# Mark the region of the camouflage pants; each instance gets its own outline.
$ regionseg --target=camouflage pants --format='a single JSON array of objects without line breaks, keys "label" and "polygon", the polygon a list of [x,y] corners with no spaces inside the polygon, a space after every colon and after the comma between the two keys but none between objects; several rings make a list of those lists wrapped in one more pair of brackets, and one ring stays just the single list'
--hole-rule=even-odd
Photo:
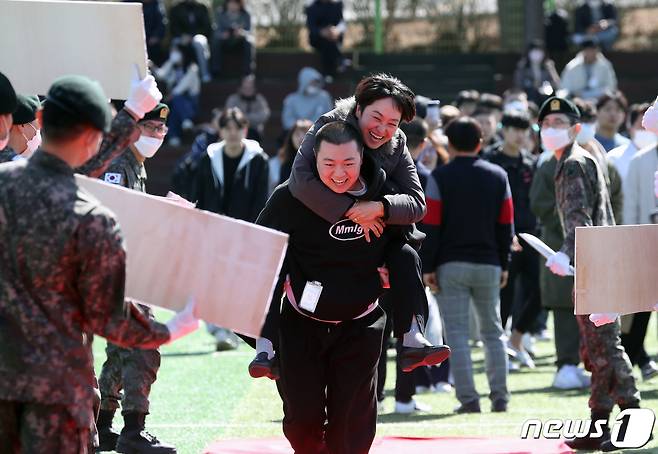
[{"label": "camouflage pants", "polygon": [[592,411],[611,411],[615,403],[621,407],[633,406],[639,404],[640,394],[635,384],[635,380],[632,374],[632,366],[621,344],[619,322],[612,323],[597,327],[590,321],[587,315],[576,315],[581,337],[581,350],[584,356],[583,360],[592,372],[591,393],[589,401],[589,406]]},{"label": "camouflage pants", "polygon": [[89,429],[77,427],[76,423],[66,407],[62,405],[47,405],[36,403],[29,403],[0,400],[0,454],[33,453],[84,454],[88,453],[89,435]]},{"label": "camouflage pants", "polygon": [[[102,367],[101,373],[98,381],[101,394],[101,409],[113,411],[119,408],[119,402],[121,402],[122,412],[149,413],[149,397],[151,386],[155,381],[160,364],[160,352],[156,349],[127,349],[108,342],[106,349],[107,358]],[[154,318],[151,309],[140,304],[140,308],[148,314],[149,318]],[[120,393],[123,389],[123,399]]]}]

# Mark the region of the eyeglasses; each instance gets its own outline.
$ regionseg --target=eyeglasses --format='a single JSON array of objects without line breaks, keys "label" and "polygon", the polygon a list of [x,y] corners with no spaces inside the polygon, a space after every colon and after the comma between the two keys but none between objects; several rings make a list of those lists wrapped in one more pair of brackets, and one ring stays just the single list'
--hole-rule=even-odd
[{"label": "eyeglasses", "polygon": [[150,133],[157,134],[162,136],[166,135],[168,131],[168,127],[165,125],[157,125],[146,123],[142,123],[144,124],[140,124],[140,126]]}]

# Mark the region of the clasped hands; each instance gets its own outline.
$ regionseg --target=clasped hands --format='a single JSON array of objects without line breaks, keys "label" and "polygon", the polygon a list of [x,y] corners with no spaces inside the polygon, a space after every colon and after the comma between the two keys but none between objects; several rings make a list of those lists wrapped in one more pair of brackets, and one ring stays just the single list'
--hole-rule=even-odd
[{"label": "clasped hands", "polygon": [[385,224],[383,220],[384,214],[384,206],[382,202],[376,201],[357,201],[345,214],[345,216],[355,223],[360,225],[363,229],[365,238],[367,242],[371,242],[370,233],[373,233],[376,237],[380,237],[384,230]]}]

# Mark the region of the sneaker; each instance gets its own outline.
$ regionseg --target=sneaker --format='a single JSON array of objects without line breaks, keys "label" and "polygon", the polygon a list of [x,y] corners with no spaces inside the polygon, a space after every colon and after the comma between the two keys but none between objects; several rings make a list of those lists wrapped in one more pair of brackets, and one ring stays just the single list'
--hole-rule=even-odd
[{"label": "sneaker", "polygon": [[434,386],[430,385],[429,387],[425,386],[416,386],[415,389],[415,394],[425,394],[430,393],[435,391]]},{"label": "sneaker", "polygon": [[186,131],[194,129],[195,126],[193,121],[189,119],[184,119],[181,124],[181,128]]},{"label": "sneaker", "polygon": [[418,367],[436,365],[444,361],[450,356],[451,350],[447,345],[439,345],[435,346],[415,347],[403,347],[401,351],[399,360],[401,369],[405,372],[409,372]]},{"label": "sneaker", "polygon": [[518,350],[520,351],[516,351],[516,358],[518,362],[519,362],[521,366],[526,367],[530,369],[534,369],[536,367],[534,362],[533,360],[527,351],[523,350]]},{"label": "sneaker", "polygon": [[433,386],[434,388],[434,392],[437,393],[449,393],[453,391],[453,388],[451,384],[447,382],[438,382]]},{"label": "sneaker", "polygon": [[506,400],[502,399],[496,399],[496,400],[492,402],[491,411],[494,412],[507,412],[508,403]]},{"label": "sneaker", "polygon": [[479,406],[479,401],[476,400],[471,402],[463,404],[462,404],[454,409],[454,412],[458,414],[477,413],[481,413],[480,404]]},{"label": "sneaker", "polygon": [[223,351],[234,350],[238,348],[239,338],[232,332],[224,328],[218,328],[213,334],[215,338],[216,342],[216,351]]},{"label": "sneaker", "polygon": [[532,359],[534,359],[536,355],[535,354],[535,337],[528,333],[524,333],[522,337],[522,345],[525,351]]},{"label": "sneaker", "polygon": [[509,359],[508,362],[508,372],[515,372],[520,370],[520,366],[516,361],[516,360]]},{"label": "sneaker", "polygon": [[273,380],[279,380],[279,371],[276,356],[271,359],[269,359],[266,352],[262,352],[257,354],[255,358],[250,363],[248,367],[249,374],[253,378],[267,377]]},{"label": "sneaker", "polygon": [[395,406],[394,413],[401,414],[412,414],[418,412],[427,412],[431,411],[431,407],[428,405],[420,403],[416,401],[412,398],[409,402],[405,403],[404,402],[396,401]]},{"label": "sneaker", "polygon": [[546,342],[550,341],[554,338],[553,337],[551,333],[548,329],[544,329],[535,335],[535,339],[538,341],[542,342]]},{"label": "sneaker", "polygon": [[641,373],[643,381],[647,381],[657,376],[658,376],[658,365],[653,361],[649,361],[648,363],[641,367]]},{"label": "sneaker", "polygon": [[579,389],[584,387],[579,371],[577,366],[573,365],[563,365],[558,371],[555,376],[552,386],[558,389],[568,390],[569,389]]},{"label": "sneaker", "polygon": [[586,371],[582,368],[577,367],[577,374],[581,382],[582,386],[582,388],[589,388],[591,385],[591,376],[585,372]]}]

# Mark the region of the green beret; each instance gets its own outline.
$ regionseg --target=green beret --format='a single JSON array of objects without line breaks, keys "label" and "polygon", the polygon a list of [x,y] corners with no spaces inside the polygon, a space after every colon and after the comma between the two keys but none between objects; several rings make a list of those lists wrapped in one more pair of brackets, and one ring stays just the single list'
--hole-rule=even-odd
[{"label": "green beret", "polygon": [[538,118],[538,122],[542,122],[545,117],[550,114],[564,114],[576,120],[580,120],[580,113],[577,107],[570,101],[564,98],[552,97],[546,100],[542,105],[539,111]]},{"label": "green beret", "polygon": [[0,115],[9,114],[13,113],[17,106],[17,99],[16,94],[9,80],[4,74],[0,73]]},{"label": "green beret", "polygon": [[170,111],[169,107],[163,103],[159,103],[154,109],[144,115],[143,119],[140,121],[144,121],[153,120],[160,121],[166,124]]},{"label": "green beret", "polygon": [[72,119],[81,123],[88,123],[102,131],[109,131],[112,119],[108,99],[99,83],[83,76],[72,75],[58,78],[51,86],[46,97],[45,103],[50,103],[62,111],[62,115],[68,115]]},{"label": "green beret", "polygon": [[17,97],[17,107],[13,114],[13,123],[16,125],[21,125],[30,123],[36,119],[36,113],[39,109],[41,105],[38,96],[34,95],[29,96],[18,94]]}]

